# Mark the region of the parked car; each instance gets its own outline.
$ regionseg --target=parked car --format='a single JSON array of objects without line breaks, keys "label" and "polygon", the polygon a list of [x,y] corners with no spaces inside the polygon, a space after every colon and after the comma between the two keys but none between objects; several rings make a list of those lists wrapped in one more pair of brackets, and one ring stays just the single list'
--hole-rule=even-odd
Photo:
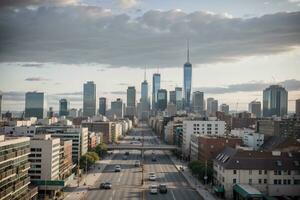
[{"label": "parked car", "polygon": [[155,184],[151,185],[149,189],[150,189],[150,193],[153,194],[157,194],[158,192],[158,190],[157,185],[153,185]]},{"label": "parked car", "polygon": [[125,155],[129,155],[129,154],[128,150],[126,153],[125,151]]},{"label": "parked car", "polygon": [[156,162],[157,160],[155,156],[153,156],[152,159],[153,162]]},{"label": "parked car", "polygon": [[165,184],[160,184],[159,187],[159,192],[162,193],[167,193],[167,185]]},{"label": "parked car", "polygon": [[135,167],[139,167],[140,166],[140,162],[141,161],[137,160],[135,162]]},{"label": "parked car", "polygon": [[156,176],[155,173],[151,172],[150,174],[149,172],[149,180],[151,181],[155,181],[156,180]]},{"label": "parked car", "polygon": [[127,160],[128,158],[128,156],[124,155],[123,158],[123,160]]},{"label": "parked car", "polygon": [[115,168],[115,172],[121,172],[121,168],[120,165],[116,165]]},{"label": "parked car", "polygon": [[111,189],[112,188],[112,184],[109,182],[104,182],[100,184],[100,189]]}]

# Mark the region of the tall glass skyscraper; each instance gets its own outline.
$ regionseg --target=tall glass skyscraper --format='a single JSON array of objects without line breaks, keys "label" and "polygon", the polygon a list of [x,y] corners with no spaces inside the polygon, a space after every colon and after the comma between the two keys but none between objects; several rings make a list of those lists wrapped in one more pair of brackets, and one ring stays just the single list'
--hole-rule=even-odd
[{"label": "tall glass skyscraper", "polygon": [[146,80],[144,80],[141,85],[141,100],[143,101],[144,100],[148,100],[148,84]]},{"label": "tall glass skyscraper", "polygon": [[204,110],[204,93],[199,91],[195,91],[194,93],[193,91],[192,106],[192,111],[195,113],[199,114],[203,114]]},{"label": "tall glass skyscraper", "polygon": [[177,87],[175,88],[176,98],[176,106],[177,110],[182,110],[183,106],[182,97],[183,99],[182,94],[182,89],[181,87]]},{"label": "tall glass skyscraper", "polygon": [[99,114],[103,115],[104,117],[106,114],[106,106],[107,102],[106,104],[106,98],[104,97],[100,97],[99,100]]},{"label": "tall glass skyscraper", "polygon": [[187,61],[184,65],[184,107],[186,110],[190,110],[191,93],[192,85],[192,65],[189,61],[189,41],[187,44]]},{"label": "tall glass skyscraper", "polygon": [[88,82],[84,84],[83,93],[83,116],[88,117],[90,117],[95,116],[96,108],[96,86],[93,81],[88,81]]},{"label": "tall glass skyscraper", "polygon": [[36,117],[39,119],[43,119],[45,116],[45,102],[44,93],[40,92],[27,92],[25,95],[25,117],[29,118],[30,117]]},{"label": "tall glass skyscraper", "polygon": [[132,87],[128,87],[127,92],[127,107],[135,107],[136,105],[136,90],[134,86],[130,86]]},{"label": "tall glass skyscraper", "polygon": [[152,90],[152,109],[155,110],[156,110],[157,96],[158,91],[160,88],[160,83],[161,79],[160,74],[156,73],[154,74],[153,75]]},{"label": "tall glass skyscraper", "polygon": [[277,116],[283,116],[287,114],[288,100],[288,92],[282,86],[276,85],[271,85],[270,87],[266,88],[263,92],[263,116],[266,117],[270,117],[274,115]]},{"label": "tall glass skyscraper", "polygon": [[157,93],[157,109],[161,111],[164,111],[167,107],[167,90],[163,89],[159,89]]},{"label": "tall glass skyscraper", "polygon": [[68,116],[69,114],[69,101],[66,99],[61,99],[59,102],[59,116]]}]

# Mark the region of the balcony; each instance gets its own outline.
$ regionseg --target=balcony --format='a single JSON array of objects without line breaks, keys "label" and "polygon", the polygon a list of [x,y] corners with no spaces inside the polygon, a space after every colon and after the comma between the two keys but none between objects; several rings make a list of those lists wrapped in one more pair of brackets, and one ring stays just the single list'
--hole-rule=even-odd
[{"label": "balcony", "polygon": [[7,188],[2,191],[0,191],[0,196],[1,198],[4,197],[13,192],[13,186],[11,186]]},{"label": "balcony", "polygon": [[3,180],[7,179],[7,178],[16,173],[15,169],[8,169],[10,170],[6,170],[5,172],[0,173],[0,182]]}]

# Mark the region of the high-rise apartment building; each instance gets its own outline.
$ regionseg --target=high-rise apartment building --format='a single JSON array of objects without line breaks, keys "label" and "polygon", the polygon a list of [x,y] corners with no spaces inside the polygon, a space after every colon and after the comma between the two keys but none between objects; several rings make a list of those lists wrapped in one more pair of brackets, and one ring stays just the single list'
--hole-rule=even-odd
[{"label": "high-rise apartment building", "polygon": [[156,110],[157,96],[158,91],[160,88],[161,77],[160,74],[156,73],[154,75],[153,73],[152,89],[152,110]]},{"label": "high-rise apartment building", "polygon": [[223,104],[220,105],[220,111],[225,113],[227,116],[229,113],[229,105],[223,103]]},{"label": "high-rise apartment building", "polygon": [[192,104],[192,111],[195,113],[199,114],[203,114],[204,110],[204,93],[199,91],[195,91],[194,93],[193,91]]},{"label": "high-rise apartment building", "polygon": [[259,118],[261,117],[261,102],[259,101],[253,101],[249,103],[248,107],[248,111],[256,117]]},{"label": "high-rise apartment building", "polygon": [[129,116],[135,116],[136,114],[136,90],[134,86],[130,86],[132,87],[128,87],[127,92],[127,100],[126,115]]},{"label": "high-rise apartment building", "polygon": [[59,102],[59,116],[68,116],[69,114],[69,109],[70,105],[68,100],[66,99],[60,99]]},{"label": "high-rise apartment building", "polygon": [[116,101],[112,101],[111,104],[111,114],[116,116],[119,119],[123,118],[124,114],[124,105],[122,99],[118,98],[117,97]]},{"label": "high-rise apartment building", "polygon": [[96,83],[95,85],[93,81],[88,81],[88,82],[84,84],[83,93],[83,116],[88,117],[90,117],[95,116],[96,108]]},{"label": "high-rise apartment building", "polygon": [[169,102],[175,105],[176,105],[176,91],[169,91]]},{"label": "high-rise apartment building", "polygon": [[106,108],[107,110],[106,105],[107,105],[106,98],[104,97],[100,97],[99,100],[99,114],[105,116],[106,114]]},{"label": "high-rise apartment building", "polygon": [[216,100],[213,98],[208,98],[207,101],[207,112],[208,116],[216,116],[216,112],[218,111],[218,100]]},{"label": "high-rise apartment building", "polygon": [[164,111],[167,107],[167,90],[163,89],[159,89],[157,93],[157,109],[161,111]]},{"label": "high-rise apartment building", "polygon": [[287,115],[288,101],[288,93],[284,87],[277,85],[271,85],[270,87],[266,88],[263,92],[263,115],[264,117],[281,116]]},{"label": "high-rise apartment building", "polygon": [[28,185],[30,184],[30,179],[28,175],[28,171],[30,167],[30,163],[28,161],[28,156],[30,152],[29,141],[30,141],[29,137],[5,137],[4,135],[0,135],[0,162],[1,166],[0,171],[0,199],[7,200],[13,199],[15,200],[19,199],[24,200],[31,199],[31,195],[29,191]]},{"label": "high-rise apartment building", "polygon": [[189,60],[189,43],[187,43],[187,61],[184,65],[183,67],[184,71],[183,73],[184,75],[183,80],[184,78],[184,106],[186,110],[190,110],[191,95],[192,85],[192,65]]},{"label": "high-rise apartment building", "polygon": [[300,117],[300,99],[297,99],[296,102],[295,108],[296,106],[295,110],[296,116]]},{"label": "high-rise apartment building", "polygon": [[138,107],[139,113],[138,112],[139,119],[143,120],[147,120],[149,118],[150,104],[148,97],[148,83],[146,79],[141,83],[141,96],[140,103]]},{"label": "high-rise apartment building", "polygon": [[175,88],[176,98],[176,104],[177,110],[182,110],[183,106],[183,100],[182,89],[181,87],[177,87]]},{"label": "high-rise apartment building", "polygon": [[25,95],[25,117],[27,118],[32,117],[36,117],[39,119],[41,119],[45,117],[45,100],[44,93],[40,92],[27,92]]},{"label": "high-rise apartment building", "polygon": [[148,101],[148,85],[147,80],[144,80],[141,84],[141,100],[145,100]]}]

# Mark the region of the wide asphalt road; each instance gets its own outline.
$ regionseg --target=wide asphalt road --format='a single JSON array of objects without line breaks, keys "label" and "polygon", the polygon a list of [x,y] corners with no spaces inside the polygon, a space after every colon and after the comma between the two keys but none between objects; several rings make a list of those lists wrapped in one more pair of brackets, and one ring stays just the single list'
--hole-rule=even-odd
[{"label": "wide asphalt road", "polygon": [[[90,189],[87,196],[87,199],[92,200],[116,200],[155,199],[160,200],[164,199],[173,200],[201,200],[203,199],[195,190],[190,187],[183,177],[177,170],[167,155],[162,151],[146,151],[144,155],[144,159],[141,158],[141,151],[131,150],[129,152],[128,160],[121,159],[126,151],[115,151],[115,155],[109,165],[107,165],[100,177],[95,187]],[[136,128],[124,138],[121,142],[130,144],[133,141],[137,141],[138,138],[144,138],[144,145],[148,144],[159,145],[159,141],[150,129],[144,125],[138,128]],[[150,194],[148,189],[151,184],[158,184],[163,183],[167,184],[168,190],[168,194],[160,194],[154,195]],[[100,182],[109,181],[112,183],[112,190],[100,190],[99,188]],[[144,165],[144,172],[142,176],[142,168],[133,166],[136,160],[140,160]],[[156,175],[156,181],[148,181],[149,172],[154,172]],[[114,168],[116,164],[121,165],[122,171],[120,172],[114,172]],[[153,153],[156,155],[157,161],[153,163],[152,159]],[[142,177],[144,177],[144,186],[141,185]]]}]

